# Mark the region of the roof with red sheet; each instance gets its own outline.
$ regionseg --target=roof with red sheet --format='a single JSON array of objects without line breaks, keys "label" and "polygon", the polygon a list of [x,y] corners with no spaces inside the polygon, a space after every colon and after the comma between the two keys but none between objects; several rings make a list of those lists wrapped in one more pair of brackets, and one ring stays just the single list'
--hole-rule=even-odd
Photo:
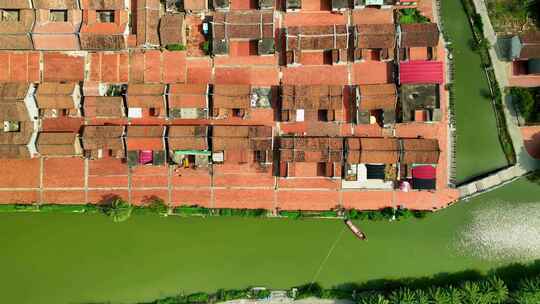
[{"label": "roof with red sheet", "polygon": [[421,166],[417,166],[412,169],[412,174],[413,178],[428,179],[435,179],[436,177],[436,169],[434,166],[428,165],[423,165]]},{"label": "roof with red sheet", "polygon": [[419,84],[434,83],[441,84],[444,82],[443,69],[443,63],[439,61],[408,61],[400,64],[399,80],[400,84]]}]

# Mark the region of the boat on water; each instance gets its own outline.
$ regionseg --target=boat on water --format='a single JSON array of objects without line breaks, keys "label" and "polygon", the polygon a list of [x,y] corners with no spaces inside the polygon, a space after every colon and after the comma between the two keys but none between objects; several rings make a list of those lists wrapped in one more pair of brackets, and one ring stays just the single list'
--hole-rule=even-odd
[{"label": "boat on water", "polygon": [[349,228],[355,235],[358,239],[363,240],[367,240],[367,238],[365,234],[358,228],[354,225],[350,219],[346,219],[345,222],[345,223]]}]

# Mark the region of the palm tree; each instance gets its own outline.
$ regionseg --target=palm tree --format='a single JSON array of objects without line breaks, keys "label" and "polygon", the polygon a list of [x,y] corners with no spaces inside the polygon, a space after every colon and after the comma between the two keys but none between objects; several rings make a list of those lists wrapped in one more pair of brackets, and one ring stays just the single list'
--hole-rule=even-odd
[{"label": "palm tree", "polygon": [[390,304],[390,301],[380,294],[368,294],[359,298],[358,304]]},{"label": "palm tree", "polygon": [[390,303],[395,304],[417,304],[416,299],[415,292],[406,287],[403,287],[398,290],[393,291],[390,295],[389,297]]},{"label": "palm tree", "polygon": [[490,277],[488,280],[484,281],[482,285],[485,297],[487,297],[490,303],[496,304],[500,304],[505,302],[508,298],[508,289],[505,283],[500,278],[496,277]]},{"label": "palm tree", "polygon": [[446,288],[445,292],[448,296],[449,302],[447,303],[452,304],[462,304],[463,302],[463,294],[461,290],[453,286],[448,286],[450,287]]},{"label": "palm tree", "polygon": [[416,304],[430,304],[429,296],[424,290],[418,289],[419,290],[415,290],[415,292]]},{"label": "palm tree", "polygon": [[462,287],[463,303],[468,304],[486,304],[485,299],[485,298],[479,285],[477,282],[467,281],[462,285]]},{"label": "palm tree", "polygon": [[131,215],[133,207],[130,204],[123,200],[119,198],[115,198],[110,204],[111,205],[106,206],[104,209],[105,214],[109,216],[113,219],[114,222],[122,222],[128,219]]},{"label": "palm tree", "polygon": [[431,287],[428,291],[429,299],[429,303],[432,304],[452,304],[450,295],[443,289],[439,287]]}]

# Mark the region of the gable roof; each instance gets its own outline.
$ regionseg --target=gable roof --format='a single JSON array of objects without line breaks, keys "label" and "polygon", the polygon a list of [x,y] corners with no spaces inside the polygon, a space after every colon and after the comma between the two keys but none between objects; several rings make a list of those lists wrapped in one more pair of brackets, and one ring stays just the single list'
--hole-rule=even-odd
[{"label": "gable roof", "polygon": [[42,132],[38,134],[37,141],[37,149],[40,154],[45,156],[52,155],[62,156],[79,155],[78,151],[76,150],[76,146],[77,134],[68,132]]},{"label": "gable roof", "polygon": [[366,111],[378,109],[389,110],[395,110],[397,102],[397,90],[395,84],[391,83],[391,84],[360,85],[359,86],[359,110]]},{"label": "gable roof", "polygon": [[286,28],[286,50],[319,50],[340,49],[344,49],[348,48],[349,36],[348,27],[345,25],[329,25],[325,26],[302,26],[304,27],[295,26]]},{"label": "gable roof", "polygon": [[70,109],[75,108],[75,102],[79,102],[75,99],[74,95],[78,89],[78,84],[74,82],[68,83],[44,82],[39,85],[36,91],[35,98],[39,109]]},{"label": "gable roof", "polygon": [[85,97],[84,101],[85,117],[111,118],[120,118],[125,116],[124,110],[123,99],[121,96],[90,96]]},{"label": "gable roof", "polygon": [[5,82],[0,82],[0,102],[4,101],[8,101],[21,100],[25,98],[29,90],[29,84],[25,83]]},{"label": "gable roof", "polygon": [[184,36],[184,25],[183,27],[184,19],[184,14],[177,13],[175,14],[165,14],[161,19],[159,23],[159,35],[162,46],[166,46],[170,44],[183,44],[185,39]]},{"label": "gable roof", "polygon": [[415,163],[424,164],[434,164],[438,163],[439,156],[440,152],[438,142],[436,139],[402,139],[403,153],[401,157],[401,163],[411,164]]},{"label": "gable roof", "polygon": [[73,9],[77,9],[79,8],[78,1],[74,0],[32,0],[33,4],[36,9],[66,9],[68,10]]},{"label": "gable roof", "polygon": [[83,146],[85,150],[107,149],[116,150],[124,150],[124,147],[122,139],[124,128],[123,126],[106,126],[85,126],[83,130]]},{"label": "gable roof", "polygon": [[165,103],[164,94],[166,85],[160,84],[129,84],[127,92],[127,101],[128,107],[159,108],[165,108]]},{"label": "gable roof", "polygon": [[436,47],[439,41],[439,31],[438,27],[436,23],[418,23],[416,24],[403,24],[399,25],[401,30],[401,47],[405,48],[416,47]]},{"label": "gable roof", "polygon": [[340,162],[343,158],[343,139],[340,137],[305,137],[307,136],[297,137],[281,137],[279,141],[280,157],[280,161],[289,162]]},{"label": "gable roof", "polygon": [[362,48],[371,49],[384,48],[391,49],[395,47],[396,41],[395,32],[396,34],[395,25],[393,24],[357,24],[356,27],[356,48]]},{"label": "gable roof", "polygon": [[327,85],[284,85],[282,88],[282,110],[307,109],[331,109],[335,110],[343,108],[343,86]]},{"label": "gable roof", "polygon": [[356,138],[353,137],[345,139],[348,147],[347,162],[350,163],[392,164],[397,163],[399,159],[399,152],[400,148],[398,139],[394,138]]},{"label": "gable roof", "polygon": [[[31,9],[26,9],[14,8],[19,10],[19,21],[0,21],[0,49],[4,49],[9,50],[9,49],[16,50],[33,49],[33,45],[29,35],[32,29],[35,19],[35,12]],[[13,3],[12,6],[22,6],[17,3]],[[9,7],[1,7],[5,9]]]},{"label": "gable roof", "polygon": [[274,17],[272,11],[267,11],[251,10],[248,11],[215,12],[212,23],[213,31],[213,38],[217,40],[238,39],[253,39],[274,38]]},{"label": "gable roof", "polygon": [[164,150],[164,142],[163,138],[164,126],[127,126],[127,133],[126,142],[128,150]]},{"label": "gable roof", "polygon": [[207,150],[209,149],[207,137],[208,127],[206,126],[170,126],[168,132],[168,138],[169,148],[173,150]]},{"label": "gable roof", "polygon": [[137,19],[136,28],[137,34],[136,32],[137,45],[151,44],[152,45],[159,45],[158,26],[160,22],[159,12],[160,4],[159,0],[137,0],[137,6],[136,19]]},{"label": "gable roof", "polygon": [[169,90],[168,99],[170,108],[207,108],[208,88],[207,84],[171,84]]},{"label": "gable roof", "polygon": [[272,128],[267,126],[213,126],[212,133],[213,150],[271,150],[272,146]]},{"label": "gable roof", "polygon": [[125,8],[125,1],[121,0],[81,0],[81,8],[83,9],[98,10],[117,10]]},{"label": "gable roof", "polygon": [[214,85],[213,89],[213,107],[216,108],[250,108],[250,101],[251,87],[248,85]]}]

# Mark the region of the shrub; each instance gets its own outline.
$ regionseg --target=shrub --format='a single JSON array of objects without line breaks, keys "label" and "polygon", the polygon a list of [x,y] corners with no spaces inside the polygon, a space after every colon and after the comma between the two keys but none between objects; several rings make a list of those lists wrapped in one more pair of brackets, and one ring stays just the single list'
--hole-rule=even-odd
[{"label": "shrub", "polygon": [[251,292],[251,296],[256,299],[264,299],[268,298],[271,294],[271,291],[267,289],[252,289]]},{"label": "shrub", "polygon": [[207,303],[209,300],[209,294],[200,292],[202,293],[197,293],[191,294],[187,296],[187,302],[190,303]]},{"label": "shrub", "polygon": [[210,45],[209,41],[205,41],[204,43],[203,41],[202,48],[202,49],[205,53],[206,54],[208,55],[210,52]]},{"label": "shrub", "polygon": [[399,23],[403,24],[422,23],[426,23],[430,21],[430,19],[422,15],[420,11],[418,9],[414,8],[407,8],[399,10]]},{"label": "shrub", "polygon": [[170,44],[165,47],[165,48],[170,51],[182,51],[186,50],[186,49],[185,45],[181,44]]},{"label": "shrub", "polygon": [[114,198],[110,203],[103,208],[103,212],[108,216],[115,222],[121,222],[126,221],[130,217],[133,210],[132,205],[125,201],[119,198]]},{"label": "shrub", "polygon": [[164,199],[157,198],[153,198],[150,202],[147,208],[152,212],[154,213],[161,214],[166,214],[168,211],[168,207],[163,200]]},{"label": "shrub", "polygon": [[86,212],[87,209],[91,209],[92,208],[87,205],[66,205],[50,204],[40,205],[39,210],[42,212],[59,212],[72,213],[70,212],[82,213]]},{"label": "shrub", "polygon": [[200,207],[196,205],[190,206],[185,205],[178,207],[174,208],[173,213],[181,215],[189,216],[198,215],[206,215],[210,214],[210,209],[202,207]]}]

